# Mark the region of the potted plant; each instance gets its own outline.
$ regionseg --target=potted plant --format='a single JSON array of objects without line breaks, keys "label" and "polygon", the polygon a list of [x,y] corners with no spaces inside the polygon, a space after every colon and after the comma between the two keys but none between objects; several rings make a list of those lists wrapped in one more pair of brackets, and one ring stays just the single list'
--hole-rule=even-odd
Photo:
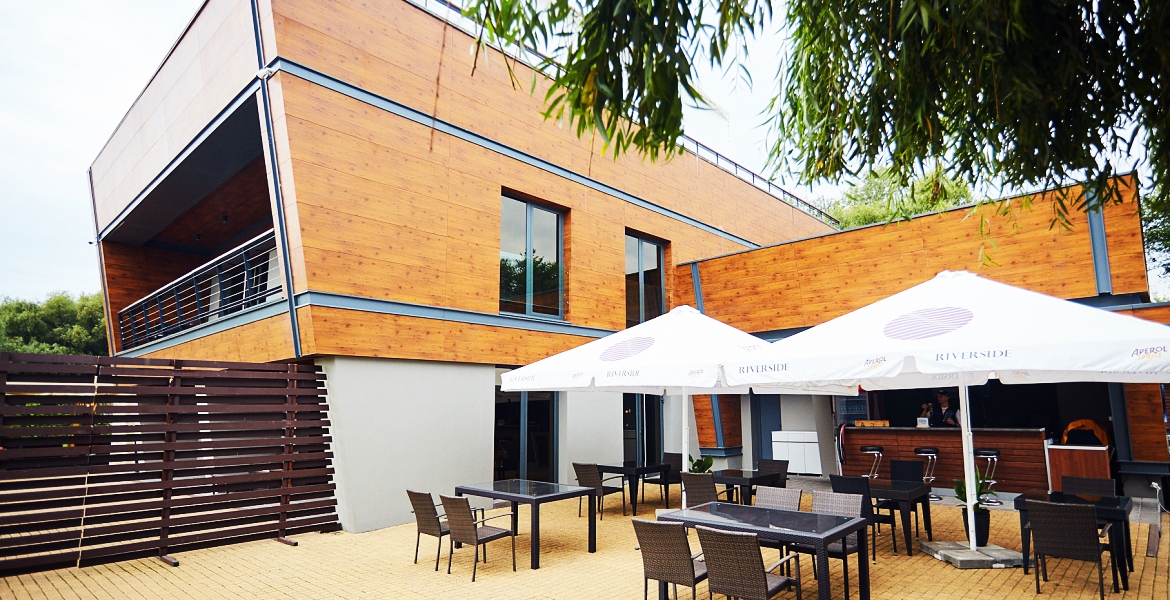
[{"label": "potted plant", "polygon": [[713,465],[713,457],[708,455],[709,456],[701,456],[698,460],[691,456],[687,456],[690,460],[690,473],[708,473]]},{"label": "potted plant", "polygon": [[[976,545],[982,547],[988,544],[990,521],[990,511],[983,507],[981,500],[985,495],[997,495],[990,488],[980,474],[976,473],[976,502],[974,506],[974,516]],[[957,497],[961,502],[965,502],[967,495],[965,481],[961,479],[955,479],[953,488]],[[965,536],[970,539],[969,521],[966,506],[963,505],[963,523]]]}]

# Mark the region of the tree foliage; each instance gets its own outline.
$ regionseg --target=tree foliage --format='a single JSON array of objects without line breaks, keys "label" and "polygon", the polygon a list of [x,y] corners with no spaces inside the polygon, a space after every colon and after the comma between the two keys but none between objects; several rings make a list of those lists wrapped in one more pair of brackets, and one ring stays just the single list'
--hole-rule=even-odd
[{"label": "tree foliage", "polygon": [[[1062,187],[1074,182],[1086,184],[1057,199],[1057,220],[1067,220],[1068,213],[1122,200],[1114,175],[1132,165],[1148,167],[1154,184],[1170,183],[1170,25],[1170,1],[1142,0],[786,0],[784,22],[790,44],[768,117],[773,127],[772,165],[795,172],[802,183],[842,180],[883,165],[905,185],[914,177],[953,178],[976,188],[997,183],[1011,189]],[[682,132],[682,102],[704,102],[694,83],[693,65],[702,60],[733,70],[750,35],[777,35],[771,0],[472,0],[464,12],[483,23],[481,40],[502,46],[520,45],[548,52],[547,117],[569,117],[580,135],[596,130],[616,155],[632,147],[652,158],[671,155]]]},{"label": "tree foliage", "polygon": [[889,169],[880,169],[868,173],[862,181],[839,197],[824,204],[826,211],[839,221],[843,229],[878,223],[887,223],[897,220],[908,220],[914,216],[933,211],[939,211],[973,203],[974,199],[970,189],[964,182],[945,177],[920,177],[904,185],[899,177]]},{"label": "tree foliage", "polygon": [[66,293],[54,293],[41,303],[6,298],[0,299],[0,351],[32,353],[106,355],[108,351],[103,305],[100,293],[81,295],[75,299]]}]

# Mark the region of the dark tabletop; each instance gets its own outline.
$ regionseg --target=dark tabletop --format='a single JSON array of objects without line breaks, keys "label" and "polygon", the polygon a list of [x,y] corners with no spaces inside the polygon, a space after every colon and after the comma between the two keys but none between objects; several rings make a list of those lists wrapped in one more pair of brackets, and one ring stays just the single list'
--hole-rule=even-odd
[{"label": "dark tabletop", "polygon": [[741,483],[754,483],[758,481],[765,481],[773,479],[777,479],[781,477],[781,473],[774,471],[746,470],[737,469],[727,469],[723,470],[715,470],[713,474],[717,482],[734,484]]},{"label": "dark tabletop", "polygon": [[922,481],[902,481],[888,480],[871,480],[870,485],[871,496],[878,499],[910,500],[929,495],[932,487]]},{"label": "dark tabletop", "polygon": [[716,528],[756,533],[761,537],[786,541],[802,541],[813,539],[837,538],[865,525],[864,519],[843,517],[807,512],[777,510],[731,503],[715,502],[677,511],[661,514],[658,519],[664,521],[684,522],[691,526],[704,525]]},{"label": "dark tabletop", "polygon": [[546,501],[587,495],[593,491],[591,488],[546,482],[516,479],[489,482],[456,487],[456,493],[523,502]]},{"label": "dark tabletop", "polygon": [[1069,504],[1082,504],[1095,506],[1099,517],[1114,520],[1126,520],[1133,507],[1132,499],[1128,497],[1100,497],[1072,495],[1059,492],[1030,491],[1020,494],[1014,501],[1014,507],[1018,510],[1026,510],[1026,500],[1035,500]]}]

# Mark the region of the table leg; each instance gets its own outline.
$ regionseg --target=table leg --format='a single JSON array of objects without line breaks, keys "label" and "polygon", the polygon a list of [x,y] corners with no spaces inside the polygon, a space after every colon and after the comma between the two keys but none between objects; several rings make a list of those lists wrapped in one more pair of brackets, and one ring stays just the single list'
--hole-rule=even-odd
[{"label": "table leg", "polygon": [[641,485],[641,479],[635,472],[629,482],[630,497],[631,511],[633,516],[637,516],[637,512],[638,492]]},{"label": "table leg", "polygon": [[868,528],[864,527],[858,531],[858,578],[859,596],[860,600],[869,600],[870,596],[870,590],[869,573],[870,561],[868,556],[869,548],[867,537],[868,533]]},{"label": "table leg", "polygon": [[588,551],[592,553],[596,552],[596,522],[597,510],[596,512],[597,503],[595,494],[589,494],[589,515],[588,538]]},{"label": "table leg", "polygon": [[1029,571],[1030,551],[1030,532],[1025,526],[1028,522],[1027,511],[1021,510],[1019,513],[1021,537],[1021,542],[1023,561],[1022,560],[1024,574],[1027,575]]},{"label": "table leg", "polygon": [[[906,544],[907,557],[913,555],[912,543],[911,512],[912,501],[900,501],[899,506],[904,537]],[[894,536],[894,531],[890,533]]]},{"label": "table leg", "polygon": [[[462,548],[462,544],[460,543],[455,543],[454,546],[456,548]],[[462,497],[463,495],[462,493],[458,492],[456,492],[456,497]]]},{"label": "table leg", "polygon": [[1123,539],[1126,551],[1125,553],[1129,572],[1134,572],[1134,561],[1132,547],[1132,541],[1130,527],[1130,522],[1127,514],[1127,517],[1124,521],[1124,537]]},{"label": "table leg", "polygon": [[752,505],[753,486],[749,484],[739,486],[740,503],[744,505]]},{"label": "table leg", "polygon": [[928,535],[928,540],[933,542],[931,519],[929,495],[921,501],[923,526]]},{"label": "table leg", "polygon": [[511,508],[511,519],[512,531],[514,535],[518,535],[518,502],[510,502]]},{"label": "table leg", "polygon": [[818,585],[818,596],[819,600],[831,600],[830,587],[831,583],[830,579],[828,559],[828,555],[826,550],[822,548],[816,551],[816,577]]},{"label": "table leg", "polygon": [[1127,540],[1126,529],[1127,522],[1123,523],[1115,522],[1110,534],[1113,541],[1115,556],[1119,557],[1122,561],[1122,565],[1119,565],[1119,573],[1122,584],[1122,589],[1127,591],[1129,590],[1128,579],[1129,572],[1126,551]]},{"label": "table leg", "polygon": [[531,561],[530,565],[531,569],[539,569],[540,536],[539,527],[539,503],[534,502],[531,506],[531,529],[530,533],[531,539]]}]

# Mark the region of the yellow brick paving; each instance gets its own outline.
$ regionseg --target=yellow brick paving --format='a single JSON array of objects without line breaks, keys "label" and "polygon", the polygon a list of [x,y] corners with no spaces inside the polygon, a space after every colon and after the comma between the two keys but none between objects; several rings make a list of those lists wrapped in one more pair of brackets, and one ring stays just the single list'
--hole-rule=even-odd
[{"label": "yellow brick paving", "polygon": [[[112,598],[155,599],[274,598],[641,598],[642,590],[641,563],[629,517],[623,517],[615,502],[609,502],[605,520],[598,523],[598,553],[586,552],[587,519],[577,519],[576,501],[547,504],[542,511],[542,569],[529,570],[528,511],[522,506],[517,551],[517,572],[512,573],[508,541],[492,542],[487,565],[481,564],[477,581],[471,582],[472,549],[456,550],[452,574],[446,574],[446,547],[439,572],[434,572],[435,540],[424,535],[418,565],[412,564],[415,533],[413,524],[362,534],[306,534],[297,536],[299,547],[289,547],[273,541],[259,541],[176,554],[182,565],[175,569],[151,558],[80,568],[70,568],[0,579],[0,599]],[[892,555],[888,527],[878,541],[878,562],[870,569],[873,599],[974,599],[1037,598],[1055,600],[1098,597],[1096,569],[1092,564],[1055,560],[1049,562],[1050,579],[1039,598],[1034,593],[1032,576],[1015,569],[961,571],[918,552],[912,557]],[[1147,525],[1134,523],[1133,530],[1136,563],[1129,592],[1106,595],[1109,599],[1170,600],[1170,534],[1163,537],[1158,559],[1145,557]],[[991,542],[1019,550],[1018,517],[1011,511],[993,511]],[[957,508],[933,508],[935,540],[958,540],[963,534]],[[817,598],[809,560],[802,560],[807,598]],[[843,598],[839,561],[832,561],[833,598]],[[663,505],[652,500],[645,507],[644,517]],[[856,598],[856,563],[852,564],[852,598]],[[1163,515],[1163,529],[1170,532],[1170,517]],[[705,584],[699,584],[699,598],[707,598]],[[765,560],[775,560],[775,551],[765,550]]]}]

